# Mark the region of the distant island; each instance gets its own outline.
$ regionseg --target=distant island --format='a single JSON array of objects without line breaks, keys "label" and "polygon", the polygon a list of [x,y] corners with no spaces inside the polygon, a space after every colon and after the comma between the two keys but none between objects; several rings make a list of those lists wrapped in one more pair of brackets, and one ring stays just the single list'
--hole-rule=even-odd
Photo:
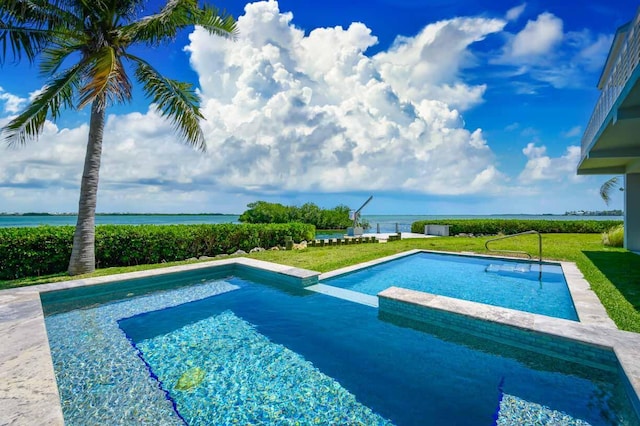
[{"label": "distant island", "polygon": [[623,216],[623,211],[618,209],[618,210],[593,211],[585,211],[581,210],[575,211],[568,211],[563,214],[566,216]]}]

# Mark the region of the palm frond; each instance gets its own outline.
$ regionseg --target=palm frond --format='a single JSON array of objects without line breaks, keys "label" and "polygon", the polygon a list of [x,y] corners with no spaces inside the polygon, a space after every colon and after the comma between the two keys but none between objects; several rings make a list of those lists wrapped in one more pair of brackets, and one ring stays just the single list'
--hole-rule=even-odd
[{"label": "palm frond", "polygon": [[4,20],[15,23],[24,24],[29,24],[36,28],[49,27],[66,23],[71,23],[76,17],[69,10],[74,2],[70,2],[59,0],[3,0],[0,10],[0,16]]},{"label": "palm frond", "polygon": [[121,17],[126,18],[133,18],[138,10],[138,8],[144,4],[146,0],[115,0],[114,9],[116,14]]},{"label": "palm frond", "polygon": [[55,79],[48,85],[44,89],[23,112],[8,123],[1,131],[6,134],[5,139],[11,147],[15,144],[24,145],[28,139],[36,138],[41,133],[48,115],[55,119],[58,117],[62,109],[72,107],[74,90],[79,86],[81,70],[83,64],[79,63],[68,70],[59,77]]},{"label": "palm frond", "polygon": [[64,62],[69,56],[82,50],[86,45],[86,40],[75,41],[75,34],[68,37],[58,37],[55,43],[45,48],[42,53],[42,59],[40,63],[40,72],[42,76],[48,76],[55,75]]},{"label": "palm frond", "polygon": [[607,205],[611,202],[611,194],[613,190],[619,187],[619,177],[616,176],[610,179],[603,184],[600,188],[600,195]]},{"label": "palm frond", "polygon": [[175,38],[179,30],[196,25],[201,25],[211,33],[226,37],[234,37],[236,33],[236,24],[234,18],[228,15],[219,16],[217,10],[207,7],[199,8],[197,0],[169,0],[159,13],[145,17],[128,25],[122,27],[122,36],[132,42],[142,42],[152,45],[156,45]]},{"label": "palm frond", "polygon": [[202,27],[211,34],[223,37],[231,38],[235,38],[238,34],[237,24],[234,17],[209,6],[204,6],[202,12],[198,17],[196,24]]},{"label": "palm frond", "polygon": [[45,30],[19,27],[13,26],[4,21],[0,21],[0,42],[1,48],[0,61],[0,65],[4,65],[9,52],[15,61],[20,61],[23,55],[32,63],[36,57],[49,42],[51,36],[49,32]]},{"label": "palm frond", "polygon": [[14,60],[19,61],[23,55],[32,63],[36,56],[46,47],[56,35],[57,29],[77,23],[77,17],[59,5],[59,1],[33,0],[3,0],[0,9],[0,42],[1,48],[0,65],[4,64],[10,50]]},{"label": "palm frond", "polygon": [[156,105],[162,116],[168,117],[171,121],[174,128],[185,140],[189,144],[203,151],[206,151],[206,144],[199,121],[204,118],[199,109],[199,99],[191,84],[170,79],[163,76],[144,60],[132,55],[125,56],[137,64],[136,72],[136,78],[142,85],[147,95]]},{"label": "palm frond", "polygon": [[105,99],[111,103],[118,103],[130,100],[131,96],[132,85],[126,73],[123,65],[114,48],[110,46],[106,46],[98,50],[90,59],[91,65],[85,72],[85,78],[87,82],[80,90],[80,99],[78,108],[82,108],[96,99]]},{"label": "palm frond", "polygon": [[72,2],[79,13],[89,21],[97,23],[101,26],[105,23],[112,27],[117,27],[121,25],[121,21],[131,21],[143,9],[143,5],[149,0],[73,0]]}]

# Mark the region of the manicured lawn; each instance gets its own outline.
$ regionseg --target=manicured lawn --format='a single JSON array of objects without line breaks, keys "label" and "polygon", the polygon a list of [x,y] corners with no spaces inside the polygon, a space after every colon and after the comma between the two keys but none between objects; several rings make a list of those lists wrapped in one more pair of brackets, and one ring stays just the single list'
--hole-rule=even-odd
[{"label": "manicured lawn", "polygon": [[[543,258],[551,260],[565,260],[575,262],[619,328],[640,333],[640,256],[621,249],[604,247],[599,234],[544,234],[543,239]],[[254,258],[293,266],[323,272],[413,249],[422,249],[461,252],[463,251],[487,254],[484,244],[488,238],[441,237],[437,238],[404,240],[383,244],[366,244],[334,247],[312,248],[300,251],[267,251],[249,255]],[[538,241],[535,235],[514,238],[492,243],[491,248],[499,249],[527,251],[537,257]],[[72,279],[64,274],[54,276],[8,281],[0,281],[0,289]],[[170,263],[121,268],[111,268],[99,270],[90,276],[106,275],[187,263],[187,262]]]}]

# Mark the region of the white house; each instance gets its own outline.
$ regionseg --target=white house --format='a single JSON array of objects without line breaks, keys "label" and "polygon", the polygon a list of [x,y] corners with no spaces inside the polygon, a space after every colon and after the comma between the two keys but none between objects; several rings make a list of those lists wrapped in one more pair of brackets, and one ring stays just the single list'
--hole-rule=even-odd
[{"label": "white house", "polygon": [[577,169],[579,175],[603,174],[624,176],[624,210],[625,232],[624,247],[630,250],[640,253],[640,65],[640,7],[634,19],[617,30],[598,85],[601,93],[582,139],[581,150],[581,159]]}]

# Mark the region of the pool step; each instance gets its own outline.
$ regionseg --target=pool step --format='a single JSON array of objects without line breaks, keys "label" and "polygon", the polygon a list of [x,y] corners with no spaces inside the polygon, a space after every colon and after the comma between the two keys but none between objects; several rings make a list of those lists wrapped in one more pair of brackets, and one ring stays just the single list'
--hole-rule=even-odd
[{"label": "pool step", "polygon": [[323,284],[315,284],[304,288],[307,290],[313,291],[349,301],[366,305],[377,308],[378,306],[378,297],[350,290]]},{"label": "pool step", "polygon": [[526,273],[531,271],[531,267],[532,265],[528,263],[524,264],[518,263],[509,263],[505,264],[491,264],[486,267],[485,272],[502,273],[506,272],[509,273]]}]

